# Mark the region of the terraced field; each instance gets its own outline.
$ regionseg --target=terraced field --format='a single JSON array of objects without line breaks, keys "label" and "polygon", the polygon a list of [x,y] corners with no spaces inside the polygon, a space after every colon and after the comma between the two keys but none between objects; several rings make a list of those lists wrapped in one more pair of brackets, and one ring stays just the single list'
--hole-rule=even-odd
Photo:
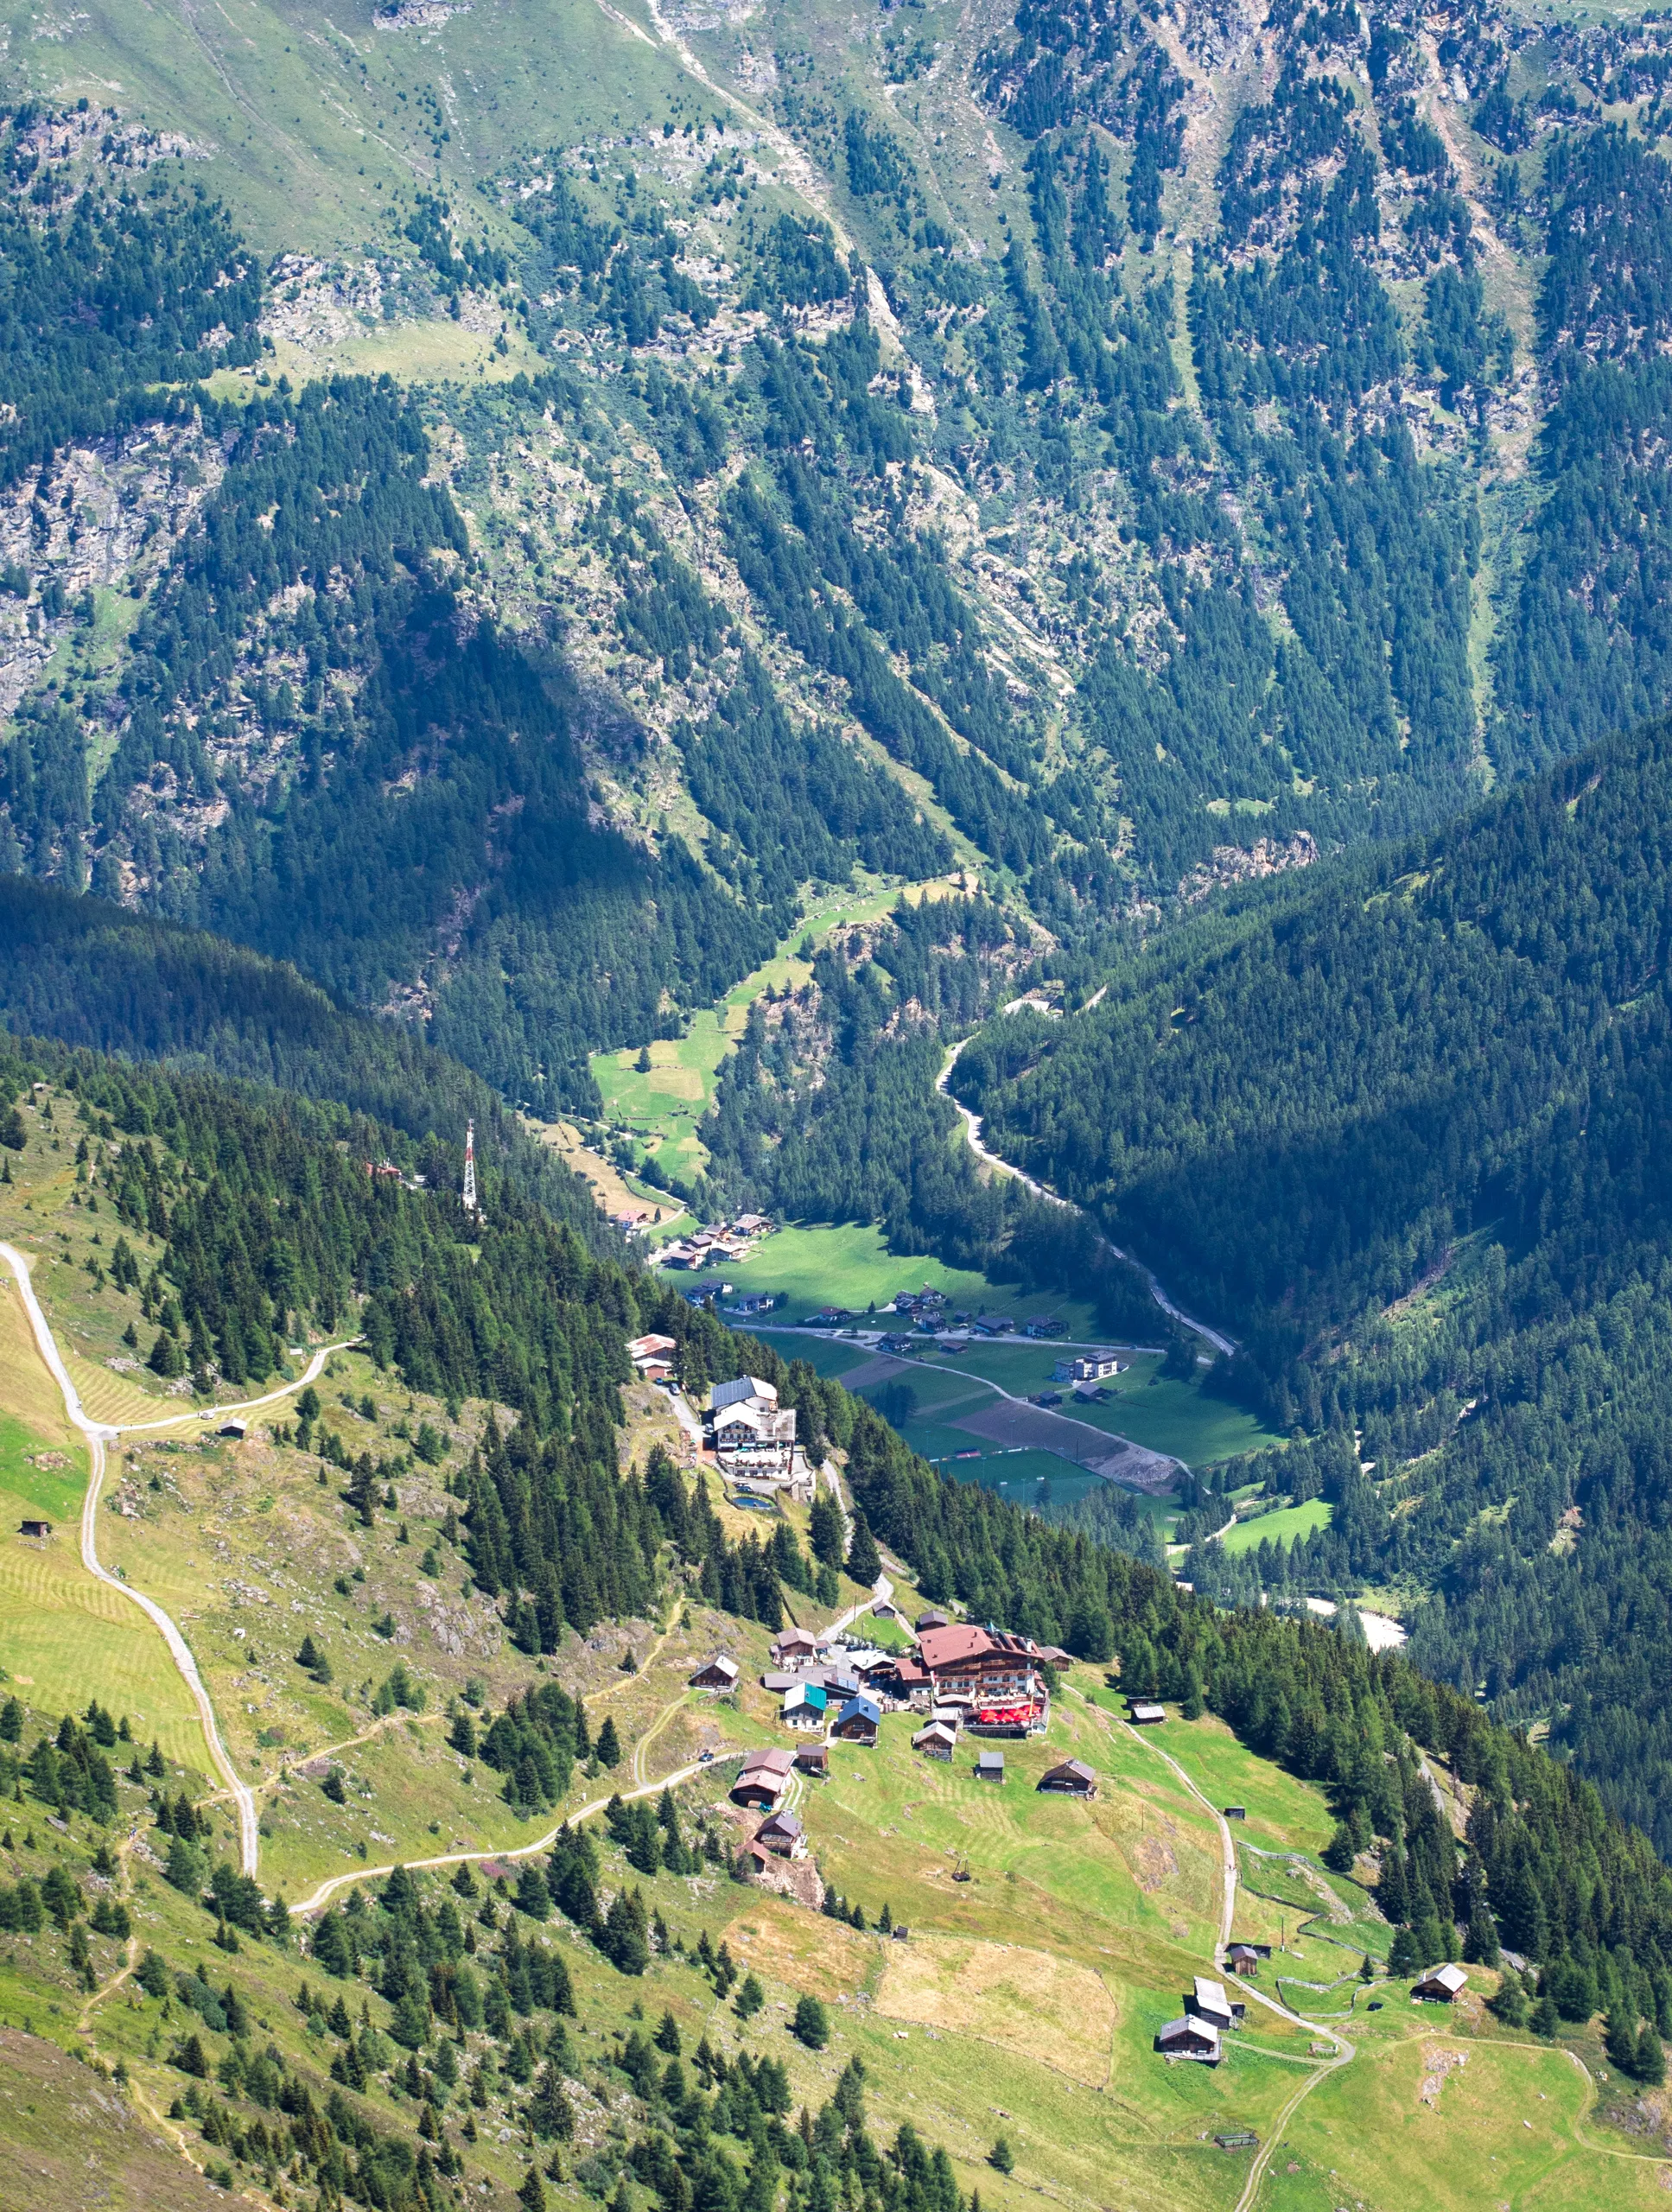
[{"label": "terraced field", "polygon": [[[81,1565],[78,1534],[88,1471],[86,1448],[64,1418],[58,1394],[36,1355],[16,1290],[10,1283],[0,1295],[0,1669],[45,1709],[81,1709],[93,1682],[111,1712],[127,1714],[142,1741],[158,1740],[166,1756],[197,1769],[205,1763],[197,1713],[155,1630],[119,1592],[97,1581]],[[54,1535],[46,1541],[23,1537],[18,1529],[25,1516],[51,1521]]]}]

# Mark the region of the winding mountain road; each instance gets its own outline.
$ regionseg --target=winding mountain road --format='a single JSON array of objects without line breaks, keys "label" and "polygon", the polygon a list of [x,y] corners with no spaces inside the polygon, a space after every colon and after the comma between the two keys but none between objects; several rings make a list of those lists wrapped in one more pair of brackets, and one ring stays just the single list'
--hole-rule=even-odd
[{"label": "winding mountain road", "polygon": [[[1032,1193],[1045,1202],[1077,1212],[1083,1210],[986,1147],[982,1135],[982,1118],[963,1105],[949,1090],[952,1069],[969,1039],[965,1037],[950,1047],[937,1080],[936,1089],[950,1100],[962,1121],[967,1142],[978,1159],[996,1171],[1020,1182]],[[1143,1262],[1116,1246],[1098,1230],[1099,1239],[1116,1257],[1137,1268],[1145,1277],[1152,1299],[1165,1313],[1229,1357],[1237,1350],[1235,1340],[1181,1309],[1170,1297],[1154,1273]]]},{"label": "winding mountain road", "polygon": [[[220,1736],[212,1701],[184,1635],[166,1611],[151,1599],[101,1566],[97,1553],[97,1510],[106,1465],[105,1446],[124,1433],[174,1426],[187,1416],[178,1414],[152,1422],[116,1425],[95,1421],[86,1412],[34,1288],[30,1258],[11,1244],[0,1243],[0,1262],[14,1272],[38,1352],[60,1389],[67,1419],[86,1440],[90,1456],[90,1474],[81,1516],[80,1549],[84,1565],[96,1580],[118,1591],[139,1607],[157,1627],[199,1710],[213,1764],[238,1807],[242,1872],[253,1878],[259,1865],[257,1815],[253,1792],[239,1777]],[[318,1350],[304,1374],[291,1383],[256,1399],[209,1408],[200,1418],[219,1419],[248,1413],[283,1399],[316,1379],[329,1355],[346,1346],[334,1344]]]}]

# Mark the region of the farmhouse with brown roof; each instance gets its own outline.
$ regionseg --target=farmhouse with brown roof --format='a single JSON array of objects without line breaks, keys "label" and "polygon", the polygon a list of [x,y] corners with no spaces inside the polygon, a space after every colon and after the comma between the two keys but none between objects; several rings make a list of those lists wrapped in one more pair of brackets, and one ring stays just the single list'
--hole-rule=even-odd
[{"label": "farmhouse with brown roof", "polygon": [[1037,1787],[1039,1791],[1066,1794],[1084,1798],[1096,1797],[1097,1784],[1096,1772],[1082,1761],[1071,1758],[1049,1769],[1041,1777]]},{"label": "farmhouse with brown roof", "polygon": [[759,1805],[768,1810],[776,1810],[783,1796],[794,1764],[794,1753],[791,1749],[776,1747],[748,1752],[742,1770],[730,1792],[733,1801],[741,1804]]}]

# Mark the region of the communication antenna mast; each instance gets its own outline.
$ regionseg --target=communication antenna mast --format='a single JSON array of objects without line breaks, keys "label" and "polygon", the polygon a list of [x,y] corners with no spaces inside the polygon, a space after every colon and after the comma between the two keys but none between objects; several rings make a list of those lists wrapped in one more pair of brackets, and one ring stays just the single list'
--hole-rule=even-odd
[{"label": "communication antenna mast", "polygon": [[462,1207],[466,1214],[474,1218],[480,1218],[476,1185],[474,1125],[474,1120],[467,1123],[464,1162],[462,1192]]}]

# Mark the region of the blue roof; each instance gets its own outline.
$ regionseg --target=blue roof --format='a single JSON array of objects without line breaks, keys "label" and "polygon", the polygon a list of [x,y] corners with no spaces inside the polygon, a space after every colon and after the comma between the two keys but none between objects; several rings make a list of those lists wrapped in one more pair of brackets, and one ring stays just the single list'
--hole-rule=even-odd
[{"label": "blue roof", "polygon": [[863,1716],[879,1726],[881,1716],[880,1706],[862,1695],[855,1695],[844,1705],[838,1717],[838,1726],[856,1716]]}]

